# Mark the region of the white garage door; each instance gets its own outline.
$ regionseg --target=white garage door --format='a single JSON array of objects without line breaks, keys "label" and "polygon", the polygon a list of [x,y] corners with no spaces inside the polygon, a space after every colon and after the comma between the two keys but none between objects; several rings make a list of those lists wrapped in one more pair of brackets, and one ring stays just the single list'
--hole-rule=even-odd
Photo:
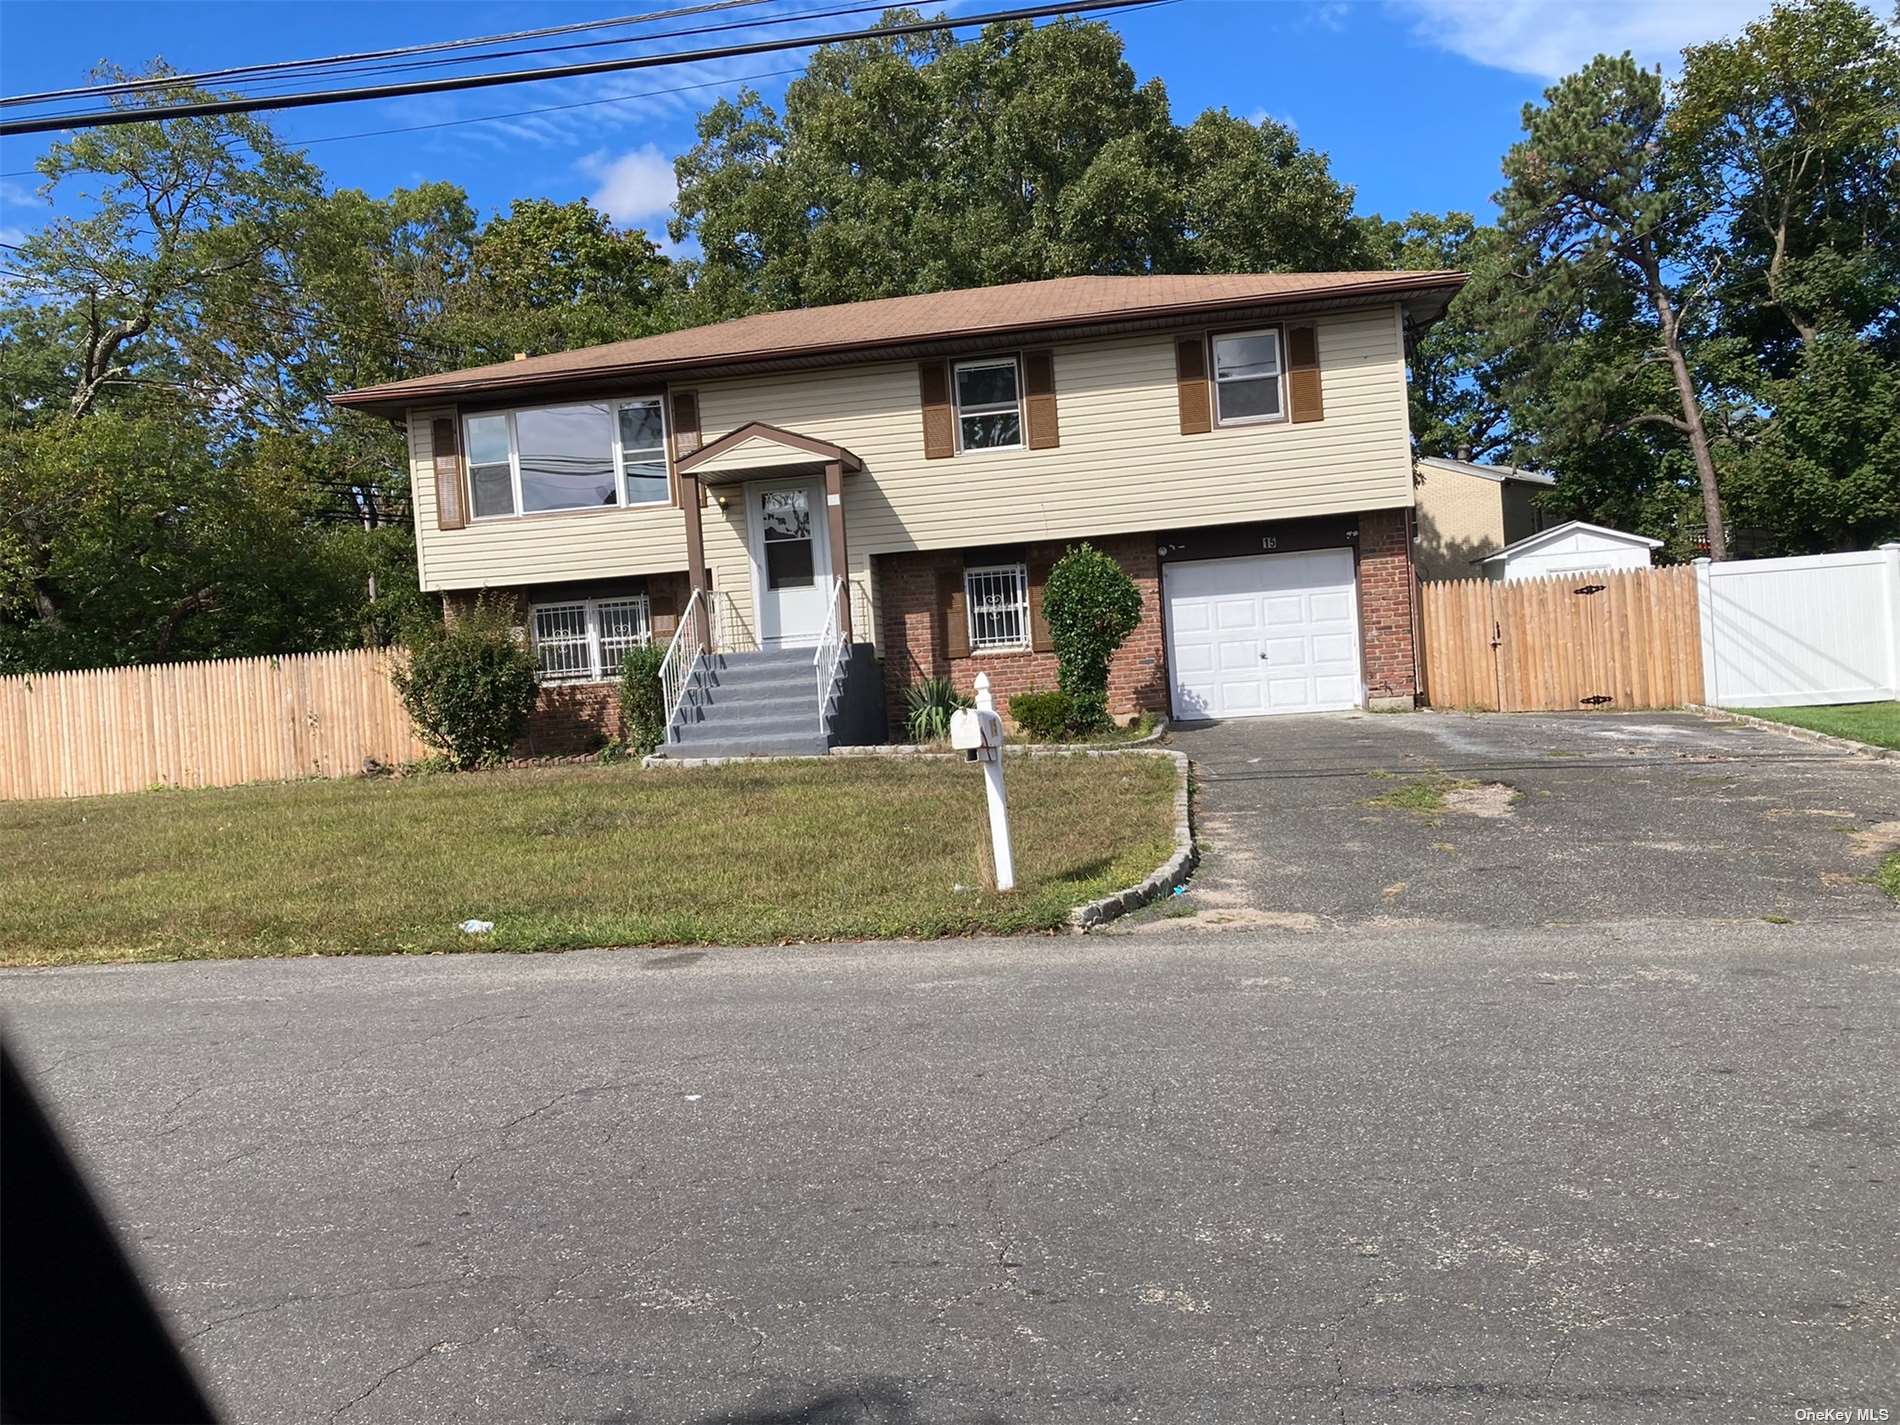
[{"label": "white garage door", "polygon": [[1360,705],[1362,693],[1353,555],[1349,548],[1166,564],[1164,583],[1174,717],[1178,719],[1228,718],[1352,709]]}]

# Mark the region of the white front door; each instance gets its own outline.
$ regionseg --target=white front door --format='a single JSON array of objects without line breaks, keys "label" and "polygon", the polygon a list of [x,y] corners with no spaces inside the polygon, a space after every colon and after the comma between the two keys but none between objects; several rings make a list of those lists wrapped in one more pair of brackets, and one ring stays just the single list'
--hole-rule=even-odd
[{"label": "white front door", "polygon": [[815,645],[822,634],[829,614],[827,591],[831,575],[823,484],[816,481],[784,480],[747,485],[755,602],[761,646],[766,649]]},{"label": "white front door", "polygon": [[1173,717],[1182,720],[1344,710],[1360,706],[1362,695],[1355,574],[1351,549],[1326,550],[1166,564],[1164,582]]}]

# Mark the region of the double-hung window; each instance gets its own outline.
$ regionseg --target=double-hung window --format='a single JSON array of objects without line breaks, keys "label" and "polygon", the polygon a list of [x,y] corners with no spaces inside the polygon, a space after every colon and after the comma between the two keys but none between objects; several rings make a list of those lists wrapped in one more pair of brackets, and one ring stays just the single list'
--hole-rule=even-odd
[{"label": "double-hung window", "polygon": [[464,423],[472,512],[476,519],[614,506],[663,504],[669,500],[663,400],[657,397],[613,402],[576,403],[470,415]]},{"label": "double-hung window", "polygon": [[1277,421],[1284,418],[1283,375],[1280,334],[1276,328],[1219,336],[1214,339],[1214,370],[1217,416],[1221,425]]},{"label": "double-hung window", "polygon": [[1030,628],[1026,566],[1021,563],[966,568],[964,576],[971,652],[1026,649],[1030,644]]},{"label": "double-hung window", "polygon": [[957,421],[958,450],[969,451],[1016,448],[1024,444],[1018,363],[1013,357],[964,362],[955,365],[953,376]]},{"label": "double-hung window", "polygon": [[530,614],[530,626],[539,675],[543,681],[596,681],[617,678],[628,650],[650,641],[650,606],[646,595],[600,599],[587,599],[534,605]]}]

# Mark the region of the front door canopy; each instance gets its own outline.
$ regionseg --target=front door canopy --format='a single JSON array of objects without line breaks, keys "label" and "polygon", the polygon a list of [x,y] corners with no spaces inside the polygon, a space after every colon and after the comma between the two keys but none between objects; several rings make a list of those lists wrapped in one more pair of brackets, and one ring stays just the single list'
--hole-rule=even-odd
[{"label": "front door canopy", "polygon": [[751,422],[734,430],[678,461],[678,473],[695,476],[704,485],[729,484],[766,475],[821,471],[826,465],[839,464],[844,474],[862,471],[864,462],[843,446],[759,422]]}]

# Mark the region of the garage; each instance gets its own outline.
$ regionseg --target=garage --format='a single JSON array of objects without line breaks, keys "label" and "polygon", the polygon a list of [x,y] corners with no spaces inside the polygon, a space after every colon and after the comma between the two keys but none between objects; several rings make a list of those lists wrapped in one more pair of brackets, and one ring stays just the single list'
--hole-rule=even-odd
[{"label": "garage", "polygon": [[1168,563],[1164,568],[1163,588],[1173,717],[1180,720],[1216,719],[1347,710],[1361,706],[1363,691],[1353,550],[1342,548]]}]

